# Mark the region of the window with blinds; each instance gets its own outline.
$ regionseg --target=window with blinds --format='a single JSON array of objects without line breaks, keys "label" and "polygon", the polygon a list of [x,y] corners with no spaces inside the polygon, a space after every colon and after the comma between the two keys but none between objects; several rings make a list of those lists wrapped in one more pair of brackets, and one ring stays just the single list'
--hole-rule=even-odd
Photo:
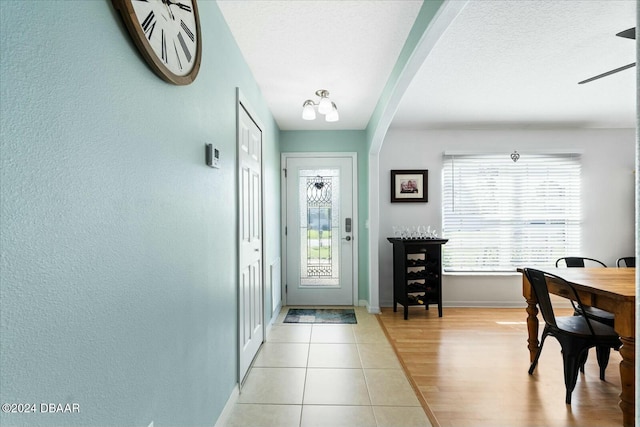
[{"label": "window with blinds", "polygon": [[455,155],[445,153],[443,169],[443,236],[450,240],[443,248],[443,266],[445,271],[514,271],[516,267],[531,266],[554,266],[556,258],[579,253],[580,239],[581,202],[580,197],[581,163],[579,154],[522,154],[515,162],[506,154],[495,155],[475,154]]}]

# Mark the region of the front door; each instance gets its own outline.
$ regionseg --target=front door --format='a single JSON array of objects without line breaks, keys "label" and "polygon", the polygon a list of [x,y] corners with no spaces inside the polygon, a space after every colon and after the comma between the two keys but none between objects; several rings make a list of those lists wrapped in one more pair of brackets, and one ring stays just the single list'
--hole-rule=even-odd
[{"label": "front door", "polygon": [[354,274],[358,267],[354,265],[356,226],[354,215],[354,157],[289,157],[285,155],[286,185],[286,305],[357,305],[357,295],[354,286]]},{"label": "front door", "polygon": [[261,213],[262,201],[261,157],[262,139],[261,131],[241,104],[239,106],[238,141],[239,188],[239,205],[238,209],[239,221],[239,281],[239,366],[239,380],[241,384],[252,361],[259,349],[263,341],[263,297],[262,276],[263,272],[262,263],[262,217]]}]

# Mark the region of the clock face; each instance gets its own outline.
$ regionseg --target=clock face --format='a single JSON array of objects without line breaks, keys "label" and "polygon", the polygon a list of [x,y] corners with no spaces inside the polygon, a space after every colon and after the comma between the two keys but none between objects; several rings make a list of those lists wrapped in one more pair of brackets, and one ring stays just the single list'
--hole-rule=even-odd
[{"label": "clock face", "polygon": [[175,84],[189,84],[194,80],[199,69],[201,52],[200,27],[196,0],[113,0],[121,12],[124,20],[134,41],[149,64],[163,79]]}]

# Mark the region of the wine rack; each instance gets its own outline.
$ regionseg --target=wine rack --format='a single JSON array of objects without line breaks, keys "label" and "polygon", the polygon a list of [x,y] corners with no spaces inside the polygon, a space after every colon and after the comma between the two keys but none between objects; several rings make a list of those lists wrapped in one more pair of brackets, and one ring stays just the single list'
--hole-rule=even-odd
[{"label": "wine rack", "polygon": [[412,239],[388,238],[387,240],[393,244],[393,310],[397,313],[397,305],[401,304],[404,308],[404,319],[408,320],[408,307],[413,306],[425,306],[425,310],[429,310],[429,305],[437,305],[439,317],[442,317],[442,269],[441,260],[442,245],[446,243],[448,239]]}]

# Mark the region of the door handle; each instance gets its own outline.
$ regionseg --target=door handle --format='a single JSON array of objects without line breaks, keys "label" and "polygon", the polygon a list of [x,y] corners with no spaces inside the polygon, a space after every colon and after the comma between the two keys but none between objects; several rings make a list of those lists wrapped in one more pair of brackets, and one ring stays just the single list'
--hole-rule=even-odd
[{"label": "door handle", "polygon": [[351,241],[351,236],[345,236],[347,237],[343,238],[343,240],[350,241]]}]

